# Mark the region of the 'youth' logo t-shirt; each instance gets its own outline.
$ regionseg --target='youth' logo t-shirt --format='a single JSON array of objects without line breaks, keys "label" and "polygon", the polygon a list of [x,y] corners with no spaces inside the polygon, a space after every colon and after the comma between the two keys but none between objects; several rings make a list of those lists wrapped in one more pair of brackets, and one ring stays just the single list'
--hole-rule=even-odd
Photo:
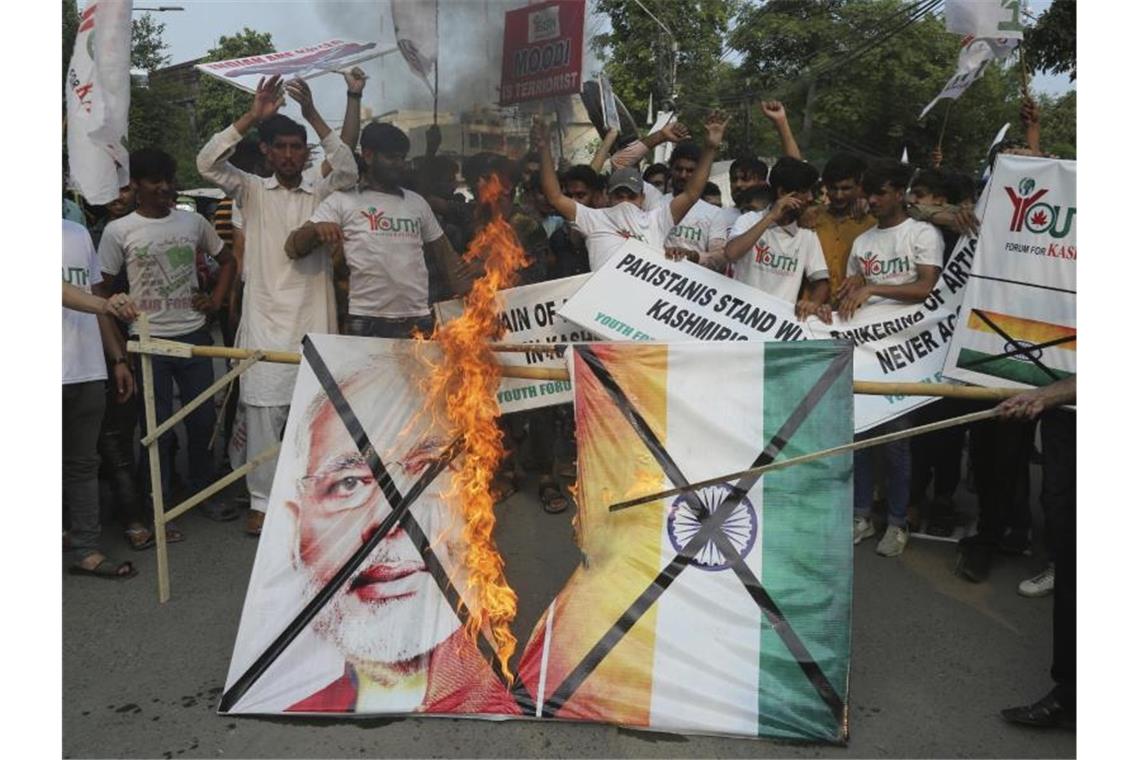
[{"label": "'youth' logo t-shirt", "polygon": [[597,271],[631,238],[640,240],[664,255],[665,241],[674,225],[669,203],[663,204],[646,211],[627,201],[608,208],[593,209],[577,203],[574,226],[585,235],[591,271]]},{"label": "'youth' logo t-shirt", "polygon": [[[774,225],[767,228],[749,252],[733,263],[733,277],[789,303],[796,303],[805,273],[810,282],[828,278],[827,266],[818,237],[814,231],[801,228],[794,223],[786,226]],[[745,233],[766,215],[768,211],[750,211],[738,217],[727,237],[731,240]]]},{"label": "'youth' logo t-shirt", "polygon": [[[200,214],[174,209],[167,216],[156,219],[144,217],[135,212],[107,224],[101,239],[98,253],[103,272],[112,277],[126,267],[131,296],[140,310],[148,314],[152,334],[161,337],[181,336],[198,330],[205,325],[205,315],[193,309],[192,300],[198,286],[195,262],[196,251],[201,250],[212,256],[217,256],[225,246],[209,222]],[[136,333],[136,327],[132,323],[131,332]]]},{"label": "'youth' logo t-shirt", "polygon": [[384,193],[368,188],[334,192],[323,201],[310,218],[310,222],[332,222],[343,229],[345,259],[350,271],[349,288],[349,313],[358,316],[393,318],[421,317],[429,314],[429,281],[423,244],[433,242],[443,236],[443,231],[426,200],[415,192],[403,188],[403,196]]},{"label": "'youth' logo t-shirt", "polygon": [[[847,266],[847,276],[862,274],[868,284],[885,285],[905,285],[918,280],[917,265],[942,266],[944,241],[937,229],[931,224],[908,218],[901,223],[889,228],[872,227],[858,236],[853,243]],[[868,303],[884,300],[875,298]]]}]

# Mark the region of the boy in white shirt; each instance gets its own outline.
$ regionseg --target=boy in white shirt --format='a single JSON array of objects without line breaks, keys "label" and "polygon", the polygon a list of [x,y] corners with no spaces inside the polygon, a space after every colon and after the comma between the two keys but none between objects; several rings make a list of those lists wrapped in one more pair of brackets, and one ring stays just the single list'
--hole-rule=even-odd
[{"label": "boy in white shirt", "polygon": [[[816,232],[798,226],[797,221],[802,211],[811,202],[811,190],[818,178],[818,171],[808,163],[785,156],[772,169],[769,180],[776,197],[775,203],[766,211],[751,211],[741,214],[729,233],[724,255],[733,266],[733,278],[795,305],[795,313],[799,319],[813,314],[830,324],[828,270]],[[799,298],[800,290],[806,281],[804,298]]]},{"label": "boy in white shirt", "polygon": [[597,271],[632,236],[665,253],[665,240],[673,228],[701,198],[716,152],[723,140],[728,118],[715,110],[706,121],[706,143],[698,165],[683,191],[655,209],[646,210],[645,182],[635,168],[627,167],[614,170],[609,182],[610,208],[591,209],[566,196],[561,190],[549,150],[546,125],[536,122],[531,132],[532,143],[540,155],[542,189],[549,203],[565,218],[585,234],[591,271]]},{"label": "boy in white shirt", "polygon": [[[848,262],[848,276],[837,292],[839,317],[848,321],[864,303],[880,301],[919,303],[926,299],[937,280],[942,262],[943,238],[932,225],[910,219],[905,209],[905,194],[911,171],[907,165],[892,163],[867,169],[861,183],[871,212],[878,224],[855,239]],[[888,529],[875,549],[879,555],[891,557],[900,555],[907,545],[906,510],[909,499],[911,469],[909,440],[883,444],[887,470]],[[854,453],[854,544],[875,534],[875,529],[870,520],[874,482],[872,449],[862,449]],[[900,419],[887,426],[880,426],[876,433],[902,428],[906,424]]]}]

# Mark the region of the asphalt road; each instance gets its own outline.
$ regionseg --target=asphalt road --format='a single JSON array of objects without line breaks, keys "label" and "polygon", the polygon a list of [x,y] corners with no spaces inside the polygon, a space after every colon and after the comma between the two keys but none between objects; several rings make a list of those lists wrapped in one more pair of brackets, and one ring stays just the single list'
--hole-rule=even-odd
[{"label": "asphalt road", "polygon": [[[972,585],[953,576],[954,544],[915,539],[900,559],[881,559],[867,540],[855,548],[854,617],[849,746],[791,744],[761,740],[655,734],[602,725],[544,721],[490,721],[439,718],[341,719],[225,717],[216,714],[257,542],[241,533],[241,521],[219,525],[193,513],[179,521],[188,541],[171,547],[172,601],[158,605],[154,552],[130,553],[117,531],[106,533],[108,549],[135,560],[141,575],[123,583],[63,575],[63,757],[518,757],[1075,757],[1076,737],[1072,731],[1035,731],[1005,724],[998,710],[1037,699],[1049,689],[1051,599],[1025,599],[1016,594],[1017,582],[1040,570],[1041,556],[1002,558],[985,584]],[[579,560],[570,529],[570,513],[547,515],[539,507],[532,484],[500,507],[501,544],[515,548],[505,555],[508,578],[526,576],[531,593],[520,598],[518,633],[521,643],[546,600],[561,586]],[[968,510],[972,499],[960,488],[960,500]]]}]

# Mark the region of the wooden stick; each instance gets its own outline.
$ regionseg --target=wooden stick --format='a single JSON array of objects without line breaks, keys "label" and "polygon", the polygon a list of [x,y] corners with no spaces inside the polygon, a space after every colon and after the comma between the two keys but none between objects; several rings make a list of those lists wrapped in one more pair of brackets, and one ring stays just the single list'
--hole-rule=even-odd
[{"label": "wooden stick", "polygon": [[216,443],[225,425],[226,409],[227,409],[235,387],[232,382],[227,388],[221,407],[222,413],[217,416],[217,420],[213,430],[207,447],[208,451],[213,452]]},{"label": "wooden stick", "polygon": [[277,351],[255,350],[217,346],[199,346],[168,341],[147,341],[129,342],[127,349],[134,353],[170,355],[176,351],[189,350],[178,355],[241,360],[246,359],[261,353],[260,361],[288,364],[300,364],[302,356],[298,353]]},{"label": "wooden stick", "polygon": [[543,343],[539,344],[513,343],[493,343],[488,346],[489,349],[496,352],[511,353],[549,353],[562,354],[566,349],[569,344],[561,343],[551,344]]},{"label": "wooden stick", "polygon": [[[152,500],[154,516],[159,601],[164,604],[170,598],[169,583],[168,556],[165,529],[165,517],[161,477],[161,453],[158,446],[150,446],[148,450]],[[148,433],[157,429],[156,420],[153,365],[151,355],[144,352],[141,357],[144,405],[144,420]],[[146,344],[150,339],[148,315],[144,312],[139,317],[138,326],[140,341]]]},{"label": "wooden stick", "polygon": [[777,470],[831,456],[887,443],[954,426],[971,423],[995,417],[999,412],[994,408],[925,425],[819,451],[801,456],[708,479],[687,485],[612,504],[609,508],[610,513],[713,485],[721,484],[748,476],[756,476]]},{"label": "wooden stick", "polygon": [[560,381],[569,381],[569,373],[566,369],[534,367],[501,366],[500,369],[501,376],[511,378]]},{"label": "wooden stick", "polygon": [[194,494],[166,513],[165,520],[169,521],[175,519],[228,486],[276,455],[282,447],[279,443],[269,448],[264,450],[245,464],[229,473],[209,486]]},{"label": "wooden stick", "polygon": [[947,125],[952,105],[954,101],[950,99],[947,100],[947,105],[940,131],[937,143],[937,149],[941,152],[943,141],[943,139]]},{"label": "wooden stick", "polygon": [[188,403],[183,405],[180,409],[151,432],[141,439],[142,446],[150,446],[156,442],[158,438],[172,428],[200,405],[213,398],[217,391],[230,383],[251,367],[263,357],[263,351],[254,351],[251,355],[225,374],[200,394]]},{"label": "wooden stick", "polygon": [[1024,55],[1024,47],[1023,42],[1018,44],[1018,54],[1020,66],[1020,84],[1023,98],[1029,97],[1029,84],[1028,73]]}]

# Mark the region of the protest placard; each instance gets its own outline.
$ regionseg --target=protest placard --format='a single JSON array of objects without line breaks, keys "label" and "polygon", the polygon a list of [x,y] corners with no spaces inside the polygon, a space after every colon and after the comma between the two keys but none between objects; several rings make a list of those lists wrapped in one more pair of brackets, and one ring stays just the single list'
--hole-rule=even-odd
[{"label": "protest placard", "polygon": [[988,202],[983,209],[978,258],[963,302],[960,326],[946,360],[945,375],[984,386],[1041,386],[1076,373],[1076,162],[1002,154],[996,162]]},{"label": "protest placard", "polygon": [[585,11],[585,0],[553,0],[506,12],[505,16],[500,93],[500,106],[533,100],[578,93],[582,87],[582,72]]},{"label": "protest placard", "polygon": [[279,75],[284,78],[294,78],[309,79],[327,73],[346,69],[390,51],[378,49],[376,42],[366,43],[334,39],[314,45],[287,51],[276,52],[223,61],[195,64],[198,70],[249,92],[255,92],[260,79]]},{"label": "protest placard", "polygon": [[[564,305],[560,315],[608,339],[673,342],[694,340],[785,341],[820,339],[846,339],[855,343],[854,379],[881,382],[944,382],[942,370],[971,263],[976,239],[961,239],[926,301],[914,304],[881,303],[865,306],[850,320],[842,323],[836,315],[831,326],[813,317],[803,321],[796,320],[793,305],[691,262],[666,260],[659,252],[637,241],[630,241]],[[855,430],[860,433],[933,401],[933,397],[859,395],[855,403]]]},{"label": "protest placard", "polygon": [[[558,315],[558,310],[582,285],[591,275],[585,274],[500,291],[502,307],[500,318],[505,330],[499,342],[520,343],[568,343],[600,340],[597,336]],[[537,380],[507,377],[502,379],[498,395],[500,408],[503,414],[571,402],[573,397],[569,380]],[[565,359],[549,352],[521,353],[499,353],[496,358],[504,366],[566,368]],[[458,299],[435,304],[437,319],[442,324],[462,315],[463,303]]]}]

